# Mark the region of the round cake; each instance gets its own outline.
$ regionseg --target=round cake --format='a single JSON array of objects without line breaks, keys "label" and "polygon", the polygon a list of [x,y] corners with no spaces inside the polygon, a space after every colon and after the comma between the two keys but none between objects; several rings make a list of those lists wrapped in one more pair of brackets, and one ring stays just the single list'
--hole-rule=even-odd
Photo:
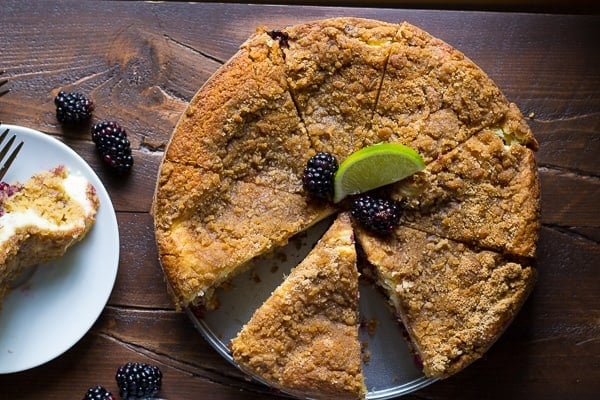
[{"label": "round cake", "polygon": [[[409,23],[394,24],[360,18],[335,18],[294,25],[277,31],[260,27],[196,94],[176,126],[161,163],[153,206],[153,213],[160,261],[175,305],[180,308],[192,306],[211,310],[219,305],[213,291],[249,266],[257,256],[277,249],[295,235],[327,217],[348,210],[347,200],[337,204],[312,199],[303,189],[302,178],[306,162],[318,152],[332,153],[340,162],[359,149],[381,142],[401,143],[415,149],[427,164],[425,170],[394,184],[377,189],[404,204],[400,226],[388,237],[373,234],[353,222],[353,237],[360,250],[359,264],[369,269],[403,323],[426,376],[442,378],[450,376],[482,356],[506,328],[530,292],[535,280],[534,262],[539,222],[539,186],[534,156],[537,143],[516,105],[510,103],[487,75],[461,52]],[[294,308],[279,310],[283,318],[294,318]]]}]

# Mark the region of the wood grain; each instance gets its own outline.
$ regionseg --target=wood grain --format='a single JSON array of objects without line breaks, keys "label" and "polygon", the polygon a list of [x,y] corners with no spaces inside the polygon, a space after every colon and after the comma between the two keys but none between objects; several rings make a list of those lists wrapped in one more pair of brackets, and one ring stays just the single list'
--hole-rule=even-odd
[{"label": "wood grain", "polygon": [[[38,2],[4,1],[1,6],[0,43],[0,70],[6,70],[11,94],[0,98],[0,120],[37,129],[60,138],[89,162],[106,186],[117,211],[121,243],[119,273],[109,303],[91,331],[69,351],[45,365],[25,372],[0,376],[1,399],[78,399],[91,385],[102,384],[115,392],[114,372],[119,365],[130,360],[158,363],[165,374],[162,396],[171,400],[199,399],[258,399],[281,398],[263,386],[246,381],[242,374],[220,357],[194,329],[184,314],[174,311],[167,294],[157,259],[150,208],[154,185],[163,151],[174,125],[194,93],[260,24],[275,28],[308,20],[341,15],[353,15],[395,22],[406,20],[449,42],[478,63],[527,116],[540,145],[537,155],[542,187],[542,225],[537,260],[540,278],[531,297],[505,334],[483,358],[457,375],[409,395],[406,399],[505,399],[592,399],[600,392],[600,303],[599,299],[600,233],[600,57],[597,41],[600,36],[599,16],[469,12],[450,12],[394,9],[270,6],[231,4],[124,2]],[[76,89],[91,95],[97,105],[94,120],[116,120],[127,129],[134,150],[135,164],[132,175],[123,181],[106,173],[96,155],[87,128],[63,129],[55,119],[53,98],[60,89]]]}]

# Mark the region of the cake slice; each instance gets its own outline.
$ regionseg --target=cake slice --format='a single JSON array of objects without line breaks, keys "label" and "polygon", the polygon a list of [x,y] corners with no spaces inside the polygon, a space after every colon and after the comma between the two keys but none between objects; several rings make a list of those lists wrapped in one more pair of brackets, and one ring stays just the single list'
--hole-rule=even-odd
[{"label": "cake slice", "polygon": [[60,166],[50,171],[45,171],[34,175],[23,184],[18,183],[10,185],[2,182],[0,189],[0,300],[8,294],[12,285],[26,268],[61,257],[73,244],[83,239],[93,224],[99,203],[94,187],[81,175],[70,172],[66,167]]},{"label": "cake slice", "polygon": [[244,370],[273,386],[296,396],[324,399],[361,399],[366,393],[361,362],[361,347],[358,336],[358,276],[352,228],[347,214],[341,214],[310,253],[290,274],[254,314],[251,319],[231,342],[231,349],[234,360]]},{"label": "cake slice", "polygon": [[226,64],[222,66],[198,92],[177,124],[162,161],[152,208],[159,256],[174,302],[179,309],[192,304],[213,309],[217,303],[213,295],[215,288],[244,269],[248,261],[285,243],[293,236],[334,212],[333,208],[325,204],[309,205],[302,188],[302,172],[307,160],[315,153],[310,147],[310,141],[298,115],[287,86],[279,43],[260,28]]},{"label": "cake slice", "polygon": [[197,167],[209,174],[218,174],[222,179],[217,187],[221,188],[233,180],[242,180],[296,193],[302,190],[301,173],[307,160],[311,155],[310,142],[288,89],[282,55],[277,41],[272,39],[264,29],[258,29],[240,48],[234,56],[218,69],[196,94],[179,120],[166,149],[164,159],[173,162]]},{"label": "cake slice", "polygon": [[515,140],[514,134],[506,128],[485,129],[443,156],[428,165],[423,173],[416,174],[393,187],[393,196],[405,202],[404,224],[439,236],[512,255],[527,257],[535,257],[539,225],[539,184],[533,151]]},{"label": "cake slice", "polygon": [[480,358],[500,336],[525,301],[534,284],[535,271],[531,266],[508,259],[496,252],[483,250],[407,227],[399,227],[392,236],[386,239],[374,236],[361,228],[356,229],[356,237],[369,263],[373,265],[377,282],[385,291],[407,330],[414,348],[423,364],[423,372],[430,377],[445,378],[461,370],[474,361]]},{"label": "cake slice", "polygon": [[[373,128],[382,141],[399,142],[410,146],[419,152],[426,163],[436,159],[482,129],[500,124],[516,107],[508,102],[495,83],[476,65],[462,53],[443,41],[408,23],[403,22],[392,44],[373,120]],[[533,142],[533,136],[529,133],[526,140]]]},{"label": "cake slice", "polygon": [[235,181],[219,187],[220,177],[195,167],[164,161],[162,168],[162,175],[155,206],[160,214],[156,216],[157,229],[156,233],[163,270],[167,279],[169,290],[177,307],[185,307],[191,304],[209,310],[218,307],[218,300],[214,295],[215,289],[232,277],[246,269],[254,258],[285,244],[295,234],[306,229],[333,212],[331,208],[310,203],[307,196],[291,193],[244,181]]},{"label": "cake slice", "polygon": [[306,126],[315,150],[331,152],[342,160],[354,151],[367,145],[380,141],[371,129],[371,120],[375,107],[391,44],[398,30],[398,25],[367,19],[347,18],[332,18],[300,24],[284,29],[285,39],[285,46],[281,46],[284,54],[288,84],[301,117]]}]

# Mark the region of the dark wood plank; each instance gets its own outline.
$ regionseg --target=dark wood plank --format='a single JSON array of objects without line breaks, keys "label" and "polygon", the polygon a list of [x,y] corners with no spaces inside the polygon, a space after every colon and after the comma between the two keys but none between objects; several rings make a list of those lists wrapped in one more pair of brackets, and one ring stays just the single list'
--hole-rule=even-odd
[{"label": "dark wood plank", "polygon": [[[564,0],[455,0],[451,1],[433,0],[372,0],[367,2],[363,0],[330,0],[326,3],[331,6],[364,6],[384,8],[405,8],[448,10],[478,10],[518,12],[585,14],[600,12],[600,4],[583,0],[568,1]],[[265,4],[281,4],[322,6],[324,2],[317,0],[282,0],[278,1],[268,0],[256,0],[252,3]],[[215,2],[234,3],[244,3],[239,0],[210,0]]]},{"label": "dark wood plank", "polygon": [[553,170],[543,168],[540,174],[541,187],[543,198],[541,203],[542,207],[542,222],[547,224],[558,225],[565,227],[596,227],[600,225],[600,213],[597,212],[597,208],[600,203],[600,177],[581,176],[569,171]]},{"label": "dark wood plank", "polygon": [[119,270],[109,304],[119,307],[128,307],[138,309],[145,309],[172,310],[173,306],[166,290],[166,286],[158,260],[157,252],[154,235],[152,217],[147,213],[119,213],[118,218],[120,237],[122,237],[120,263],[124,267]]}]

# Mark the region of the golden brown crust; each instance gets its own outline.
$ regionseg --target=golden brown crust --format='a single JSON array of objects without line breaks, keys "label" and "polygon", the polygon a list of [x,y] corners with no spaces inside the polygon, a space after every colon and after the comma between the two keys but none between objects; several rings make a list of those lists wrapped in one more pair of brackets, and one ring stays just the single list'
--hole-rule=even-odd
[{"label": "golden brown crust", "polygon": [[371,118],[376,104],[379,89],[384,72],[390,46],[398,29],[398,25],[360,18],[332,18],[289,27],[284,30],[289,36],[288,47],[284,48],[286,71],[290,88],[302,119],[306,126],[315,150],[331,152],[341,159],[346,158],[351,152],[380,140],[373,136],[371,129]]},{"label": "golden brown crust", "polygon": [[298,176],[311,152],[309,139],[299,118],[288,90],[277,41],[270,38],[266,32],[260,30],[249,39],[234,56],[213,75],[194,97],[176,127],[166,151],[165,160],[199,167],[208,172],[218,174],[222,179],[245,180],[294,192],[301,191],[301,183]]},{"label": "golden brown crust", "polygon": [[426,170],[394,186],[393,195],[406,201],[405,224],[440,236],[513,255],[531,257],[535,256],[539,222],[539,184],[533,151],[519,143],[505,144],[506,137],[501,129],[482,131],[427,166]]},{"label": "golden brown crust", "polygon": [[243,181],[232,181],[219,187],[225,193],[216,193],[210,182],[222,182],[219,177],[195,167],[164,162],[162,175],[165,179],[156,198],[157,208],[164,213],[171,209],[170,213],[178,216],[165,223],[158,221],[156,235],[162,266],[178,305],[185,306],[199,297],[208,297],[204,300],[208,303],[214,289],[234,274],[239,272],[256,256],[283,245],[292,236],[332,213],[332,209],[313,206],[304,195],[287,192]]},{"label": "golden brown crust", "polygon": [[307,159],[313,154],[308,137],[301,123],[286,85],[278,43],[260,29],[228,63],[219,70],[196,95],[179,121],[166,151],[159,175],[153,209],[160,260],[176,304],[184,307],[198,297],[210,296],[215,287],[242,268],[251,259],[280,245],[296,233],[307,228],[334,211],[328,206],[316,207],[307,203],[301,184],[301,174]]},{"label": "golden brown crust", "polygon": [[386,240],[372,235],[360,228],[356,230],[356,237],[370,263],[375,266],[375,271],[379,284],[385,289],[403,322],[422,360],[424,373],[428,376],[444,378],[457,372],[479,358],[498,338],[523,304],[534,284],[535,272],[531,267],[512,262],[495,252],[475,249],[466,245],[406,227],[399,227],[392,238]]},{"label": "golden brown crust", "polygon": [[501,121],[509,109],[509,104],[497,86],[489,79],[485,73],[463,54],[446,43],[407,23],[403,23],[393,44],[382,85],[373,125],[381,140],[405,143],[420,152],[426,163],[436,159],[440,155],[450,150],[476,132]]},{"label": "golden brown crust", "polygon": [[358,278],[353,233],[348,215],[342,213],[309,254],[290,274],[254,314],[231,344],[233,358],[242,368],[276,387],[299,396],[332,399],[355,399],[364,398],[366,390],[362,373],[360,344],[358,337]]}]

